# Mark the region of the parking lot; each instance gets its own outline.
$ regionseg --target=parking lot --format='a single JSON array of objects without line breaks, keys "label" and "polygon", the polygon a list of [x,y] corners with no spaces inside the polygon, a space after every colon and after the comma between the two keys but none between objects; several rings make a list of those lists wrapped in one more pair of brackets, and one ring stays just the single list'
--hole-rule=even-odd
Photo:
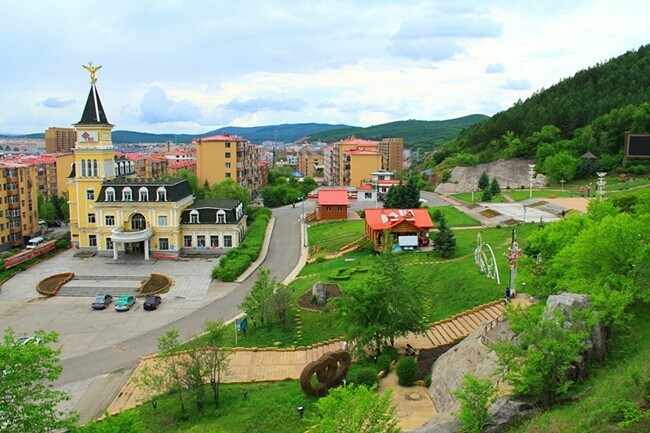
[{"label": "parking lot", "polygon": [[[190,314],[211,301],[223,297],[237,285],[211,281],[210,274],[213,267],[218,264],[218,259],[213,258],[164,261],[156,260],[144,261],[141,256],[121,258],[116,261],[107,257],[75,258],[77,251],[69,250],[17,274],[0,287],[0,328],[11,326],[17,332],[31,334],[37,329],[53,330],[59,333],[63,360],[110,346],[161,327]],[[104,310],[92,310],[91,303],[95,294],[105,292],[113,295],[132,294],[143,280],[153,273],[164,274],[173,280],[169,292],[162,295],[162,303],[157,311],[145,311],[142,307],[143,298],[139,298],[130,311],[118,312],[114,310],[114,303]],[[62,272],[74,272],[76,278],[63,287],[61,295],[50,298],[41,296],[36,290],[37,284],[45,277]],[[129,283],[132,289],[125,288]]]}]

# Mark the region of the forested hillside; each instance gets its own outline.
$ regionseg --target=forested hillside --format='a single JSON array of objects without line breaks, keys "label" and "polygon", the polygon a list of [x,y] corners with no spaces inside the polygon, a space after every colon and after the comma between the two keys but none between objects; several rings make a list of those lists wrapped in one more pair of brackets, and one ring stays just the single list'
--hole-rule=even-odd
[{"label": "forested hillside", "polygon": [[[509,157],[523,157],[536,159],[538,167],[545,171],[546,158],[563,153],[564,162],[576,163],[577,176],[583,174],[576,159],[589,150],[599,158],[590,170],[599,169],[610,170],[622,163],[624,132],[643,133],[650,132],[650,44],[635,51],[631,51],[609,61],[581,71],[549,88],[538,91],[525,101],[519,101],[512,107],[466,130],[455,140],[446,144],[427,164],[433,167],[446,159],[445,165],[468,165]],[[636,166],[645,166],[644,162],[636,162]]]},{"label": "forested hillside", "polygon": [[411,149],[420,149],[424,151],[430,151],[455,138],[464,130],[475,124],[489,118],[481,114],[475,114],[455,119],[435,121],[410,120],[393,122],[364,128],[358,127],[350,127],[343,129],[337,129],[316,133],[309,136],[309,140],[318,140],[326,142],[332,142],[342,140],[353,135],[359,138],[371,140],[379,140],[390,137],[400,137],[404,139],[405,147]]}]

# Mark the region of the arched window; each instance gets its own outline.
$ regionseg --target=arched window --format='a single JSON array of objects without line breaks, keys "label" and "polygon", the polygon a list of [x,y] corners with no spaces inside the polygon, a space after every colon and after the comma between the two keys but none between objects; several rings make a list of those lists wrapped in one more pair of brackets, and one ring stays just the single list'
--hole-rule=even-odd
[{"label": "arched window", "polygon": [[129,187],[125,187],[122,191],[122,201],[132,201],[133,197],[132,196],[132,189]]},{"label": "arched window", "polygon": [[131,229],[134,230],[144,230],[146,227],[146,220],[144,216],[142,214],[136,213],[137,214],[133,214],[130,220],[131,224]]},{"label": "arched window", "polygon": [[196,210],[191,210],[190,213],[190,223],[199,223],[199,212]]},{"label": "arched window", "polygon": [[157,190],[157,201],[166,201],[166,188],[162,187],[159,187]]},{"label": "arched window", "polygon": [[92,187],[88,187],[86,191],[86,199],[89,200],[95,200],[95,197],[94,190]]},{"label": "arched window", "polygon": [[105,200],[108,201],[115,201],[115,189],[112,187],[110,187],[106,189],[105,194]]},{"label": "arched window", "polygon": [[94,177],[98,177],[98,164],[96,159],[94,160],[93,161],[93,175]]},{"label": "arched window", "polygon": [[81,162],[81,177],[86,177],[86,161],[82,159]]},{"label": "arched window", "polygon": [[220,209],[217,213],[217,217],[216,222],[219,223],[226,223],[226,215],[225,211],[221,210]]},{"label": "arched window", "polygon": [[139,201],[149,201],[148,190],[146,187],[141,187],[139,190]]},{"label": "arched window", "polygon": [[119,173],[120,175],[124,175],[125,174],[124,171],[124,164],[125,163],[121,162],[119,164]]}]

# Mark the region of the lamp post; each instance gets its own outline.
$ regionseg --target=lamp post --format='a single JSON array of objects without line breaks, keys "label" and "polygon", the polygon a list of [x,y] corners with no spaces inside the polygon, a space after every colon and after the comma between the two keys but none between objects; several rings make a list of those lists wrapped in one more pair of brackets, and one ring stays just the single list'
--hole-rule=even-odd
[{"label": "lamp post", "polygon": [[509,288],[512,294],[516,293],[515,292],[515,283],[517,271],[517,260],[524,255],[523,254],[516,240],[515,230],[512,231],[512,238],[511,245],[508,250],[504,255],[506,258],[510,266],[510,275]]},{"label": "lamp post", "polygon": [[529,184],[530,194],[529,198],[532,198],[532,190],[534,178],[534,174],[535,164],[528,164],[529,170]]},{"label": "lamp post", "polygon": [[560,180],[561,184],[561,189],[563,192],[563,186],[566,181],[564,180],[566,179],[562,179]]},{"label": "lamp post", "polygon": [[157,401],[158,400],[154,399],[151,401],[154,412],[155,415],[157,412]]},{"label": "lamp post", "polygon": [[523,205],[523,222],[525,225],[526,221],[526,212],[527,208],[526,205]]},{"label": "lamp post", "polygon": [[299,414],[301,419],[303,418],[304,412],[304,407],[302,406],[298,406],[296,409]]},{"label": "lamp post", "polygon": [[605,172],[597,172],[598,180],[597,184],[600,198],[601,203],[602,202],[605,194],[604,187],[606,183],[604,179],[607,173]]}]

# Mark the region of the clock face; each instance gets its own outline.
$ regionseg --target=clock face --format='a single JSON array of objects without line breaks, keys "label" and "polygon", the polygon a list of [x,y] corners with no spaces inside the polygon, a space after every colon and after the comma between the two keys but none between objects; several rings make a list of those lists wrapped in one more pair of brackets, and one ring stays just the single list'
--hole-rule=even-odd
[{"label": "clock face", "polygon": [[84,142],[97,142],[98,140],[98,132],[96,131],[84,131],[82,130],[77,132],[77,142],[81,143]]}]

